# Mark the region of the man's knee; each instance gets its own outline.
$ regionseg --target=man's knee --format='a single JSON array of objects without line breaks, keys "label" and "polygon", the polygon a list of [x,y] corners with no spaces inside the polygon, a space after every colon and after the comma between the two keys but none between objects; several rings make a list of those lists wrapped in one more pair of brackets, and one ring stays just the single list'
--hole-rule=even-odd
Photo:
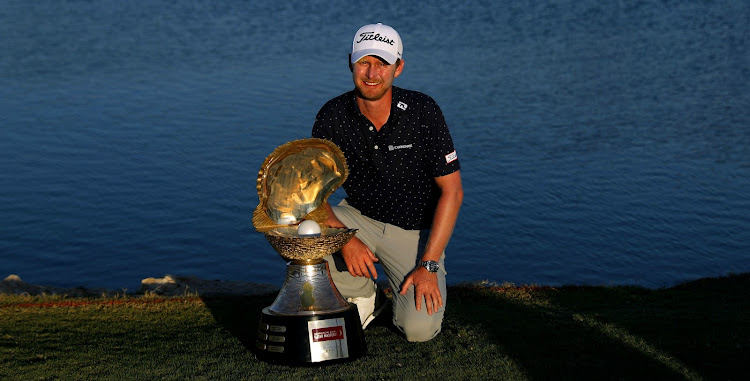
[{"label": "man's knee", "polygon": [[432,315],[421,314],[397,321],[394,320],[394,324],[404,335],[408,342],[425,342],[434,338],[441,330],[443,313],[437,313]]}]

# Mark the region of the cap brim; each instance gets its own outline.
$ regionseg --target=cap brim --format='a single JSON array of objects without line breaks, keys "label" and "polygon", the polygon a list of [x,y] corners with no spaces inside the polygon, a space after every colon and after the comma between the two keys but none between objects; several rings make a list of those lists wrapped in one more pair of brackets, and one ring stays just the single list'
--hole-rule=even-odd
[{"label": "cap brim", "polygon": [[390,65],[396,63],[397,57],[391,53],[384,50],[378,49],[361,49],[351,54],[351,63],[355,63],[365,56],[376,56],[386,61]]}]

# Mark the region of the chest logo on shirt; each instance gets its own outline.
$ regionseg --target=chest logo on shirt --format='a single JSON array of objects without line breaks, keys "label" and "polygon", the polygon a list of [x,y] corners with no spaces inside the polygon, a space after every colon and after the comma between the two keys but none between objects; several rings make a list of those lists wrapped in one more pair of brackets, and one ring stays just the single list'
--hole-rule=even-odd
[{"label": "chest logo on shirt", "polygon": [[396,106],[403,111],[405,111],[407,109],[408,105],[405,103],[401,101],[399,101]]},{"label": "chest logo on shirt", "polygon": [[454,151],[446,155],[445,154],[446,163],[450,163],[456,160],[457,160],[457,154],[455,150]]},{"label": "chest logo on shirt", "polygon": [[403,149],[409,149],[413,147],[413,144],[407,144],[405,145],[400,145],[396,146],[390,145],[388,147],[389,151],[391,151]]}]

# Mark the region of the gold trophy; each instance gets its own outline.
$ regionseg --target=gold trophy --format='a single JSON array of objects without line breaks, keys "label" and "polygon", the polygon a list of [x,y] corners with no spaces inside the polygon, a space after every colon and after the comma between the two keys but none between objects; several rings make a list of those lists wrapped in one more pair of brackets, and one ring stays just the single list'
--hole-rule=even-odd
[{"label": "gold trophy", "polygon": [[327,262],[323,258],[337,251],[355,235],[356,229],[321,227],[327,217],[326,207],[327,199],[348,177],[348,169],[344,155],[334,143],[322,139],[301,139],[278,146],[265,160],[259,172],[257,183],[259,203],[253,214],[253,224],[257,231],[264,233],[269,243],[287,262],[286,280],[274,302],[262,310],[256,344],[256,357],[262,360],[275,363],[298,364],[312,364],[347,361],[363,356],[367,350],[357,307],[344,299],[331,279]]}]

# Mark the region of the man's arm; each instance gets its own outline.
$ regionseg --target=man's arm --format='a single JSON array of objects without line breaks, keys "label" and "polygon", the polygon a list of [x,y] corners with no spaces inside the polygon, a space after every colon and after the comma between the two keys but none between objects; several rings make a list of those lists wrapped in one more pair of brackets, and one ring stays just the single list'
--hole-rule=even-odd
[{"label": "man's arm", "polygon": [[[377,257],[372,252],[369,247],[355,236],[341,248],[341,252],[350,274],[354,276],[364,276],[370,278],[371,274],[374,279],[377,279],[377,274],[374,262],[378,262]],[[325,224],[334,228],[347,228],[335,215],[330,204],[326,202],[325,205],[328,216]]]},{"label": "man's arm", "polygon": [[[447,175],[435,178],[437,185],[440,189],[441,193],[435,212],[431,230],[424,253],[421,260],[426,261],[438,261],[449,241],[452,234],[463,198],[463,191],[460,174],[460,170]],[[420,311],[423,296],[428,314],[435,312],[443,305],[442,295],[438,286],[437,275],[429,272],[423,267],[419,266],[407,276],[400,292],[403,296],[411,285],[415,286],[416,309]]]}]

